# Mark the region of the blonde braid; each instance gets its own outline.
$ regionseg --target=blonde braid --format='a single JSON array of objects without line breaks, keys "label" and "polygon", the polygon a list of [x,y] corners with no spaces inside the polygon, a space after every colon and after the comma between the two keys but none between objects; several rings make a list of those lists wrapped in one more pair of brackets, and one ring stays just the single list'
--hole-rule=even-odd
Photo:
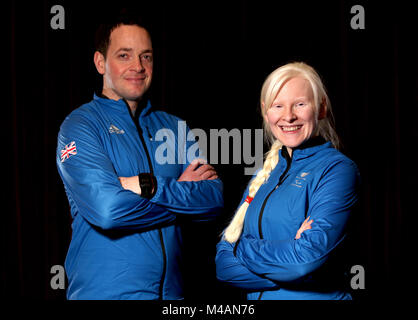
[{"label": "blonde braid", "polygon": [[[277,164],[279,160],[278,152],[282,145],[277,139],[273,144],[266,156],[266,158],[264,162],[263,169],[259,171],[257,175],[252,181],[249,187],[249,196],[253,198],[263,183],[269,178],[270,174]],[[232,243],[236,242],[239,238],[241,234],[247,209],[249,205],[245,200],[235,214],[232,220],[229,225],[224,232],[224,239],[229,242]]]}]

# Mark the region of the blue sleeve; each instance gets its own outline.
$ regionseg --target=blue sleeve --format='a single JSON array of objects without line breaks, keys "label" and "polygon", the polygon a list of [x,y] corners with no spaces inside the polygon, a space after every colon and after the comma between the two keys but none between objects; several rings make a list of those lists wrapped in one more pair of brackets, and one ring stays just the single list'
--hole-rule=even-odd
[{"label": "blue sleeve", "polygon": [[236,287],[248,290],[256,290],[256,291],[276,288],[277,284],[270,280],[262,277],[252,272],[235,257],[233,251],[234,245],[226,241],[220,241],[217,245],[217,251],[215,260],[216,264],[216,275],[219,281],[226,282]]},{"label": "blue sleeve", "polygon": [[[122,187],[113,166],[102,145],[100,137],[95,133],[94,126],[86,119],[79,115],[74,115],[63,122],[58,138],[58,143],[56,160],[59,173],[64,183],[67,192],[78,212],[90,223],[104,229],[125,228],[131,228],[138,229],[151,227],[158,224],[170,222],[175,220],[175,214],[168,212],[165,208],[155,204]],[[62,162],[61,151],[73,141],[77,152]]]},{"label": "blue sleeve", "polygon": [[[215,261],[216,263],[216,273],[218,280],[228,283],[236,287],[248,290],[254,290],[256,291],[276,288],[279,286],[272,281],[264,277],[262,277],[249,270],[234,254],[234,247],[235,245],[223,240],[217,244],[217,249]],[[248,185],[238,207],[243,203],[249,192]]]},{"label": "blue sleeve", "polygon": [[212,180],[192,181],[178,181],[174,178],[163,177],[157,176],[158,189],[151,201],[165,207],[174,212],[185,214],[202,214],[210,212],[218,212],[223,206],[223,198],[222,194],[223,184],[219,179]]},{"label": "blue sleeve", "polygon": [[345,228],[350,212],[358,197],[357,192],[359,177],[356,166],[351,162],[340,162],[331,166],[323,175],[312,195],[307,215],[313,219],[312,229],[304,231],[298,240],[292,239],[279,241],[271,240],[257,239],[249,235],[242,237],[237,247],[236,256],[248,269],[255,273],[276,281],[295,281],[317,269],[326,261],[331,251],[333,251],[345,237]]},{"label": "blue sleeve", "polygon": [[[151,201],[164,207],[176,213],[191,215],[196,215],[198,220],[206,220],[214,218],[224,206],[223,201],[223,183],[219,178],[214,180],[190,181],[177,181],[177,178],[165,177],[157,176],[157,191]],[[196,144],[195,138],[192,131],[187,126],[185,134],[188,137],[181,137],[177,139],[180,141],[187,141],[182,149],[183,154],[179,157],[187,160],[183,166],[183,172],[193,160],[202,155],[200,148],[196,150],[200,153],[197,157],[194,152],[191,157],[191,149],[195,150]]]}]

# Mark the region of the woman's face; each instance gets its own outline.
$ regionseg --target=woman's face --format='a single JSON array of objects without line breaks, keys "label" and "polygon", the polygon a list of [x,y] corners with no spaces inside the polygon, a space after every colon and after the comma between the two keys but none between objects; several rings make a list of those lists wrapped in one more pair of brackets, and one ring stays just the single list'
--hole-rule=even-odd
[{"label": "woman's face", "polygon": [[293,148],[297,147],[305,141],[311,138],[317,126],[317,118],[315,114],[315,105],[313,92],[309,81],[301,77],[297,77],[289,79],[279,92],[272,105],[266,112],[266,120],[273,134],[284,146],[288,147],[290,154]]}]

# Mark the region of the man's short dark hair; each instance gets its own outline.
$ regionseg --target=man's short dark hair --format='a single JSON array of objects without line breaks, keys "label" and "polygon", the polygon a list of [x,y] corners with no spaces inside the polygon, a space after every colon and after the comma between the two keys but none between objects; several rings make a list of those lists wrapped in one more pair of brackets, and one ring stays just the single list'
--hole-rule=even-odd
[{"label": "man's short dark hair", "polygon": [[95,37],[95,50],[101,52],[106,59],[107,52],[110,42],[110,36],[113,30],[122,25],[136,25],[147,30],[149,33],[149,27],[143,17],[128,12],[124,10],[117,15],[110,17],[100,24],[96,32]]}]

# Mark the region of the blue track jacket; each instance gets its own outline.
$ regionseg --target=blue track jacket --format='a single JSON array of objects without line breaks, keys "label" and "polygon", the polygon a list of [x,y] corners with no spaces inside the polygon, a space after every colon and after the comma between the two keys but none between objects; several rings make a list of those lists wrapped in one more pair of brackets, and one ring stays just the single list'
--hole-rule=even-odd
[{"label": "blue track jacket", "polygon": [[[331,263],[336,260],[334,255],[346,236],[346,227],[350,212],[358,197],[359,174],[356,165],[349,159],[332,147],[330,142],[319,141],[323,138],[315,138],[293,151],[293,157],[289,158],[284,146],[280,152],[280,160],[267,181],[261,186],[247,210],[242,235],[235,245],[222,240],[217,244],[216,267],[218,279],[247,290],[247,299],[284,299],[288,300],[305,299],[350,299],[351,295],[343,290],[334,276],[345,271],[336,269],[337,265]],[[297,231],[307,216],[313,218],[312,229],[303,232],[300,239],[294,240]],[[241,201],[241,204],[248,195],[248,187]]]},{"label": "blue track jacket", "polygon": [[[127,104],[122,100],[117,101],[95,96],[94,100],[73,111],[62,124],[59,134],[56,160],[59,173],[63,181],[71,209],[72,221],[72,237],[65,263],[65,267],[69,282],[67,293],[67,299],[182,299],[181,254],[181,239],[180,228],[176,223],[176,214],[189,215],[198,220],[212,219],[223,205],[222,183],[219,179],[194,182],[177,182],[178,178],[189,164],[198,148],[191,131],[180,119],[161,111],[153,111],[150,103],[142,110],[136,124]],[[152,170],[157,179],[158,189],[153,198],[149,200],[121,187],[118,177],[134,176]]]}]

